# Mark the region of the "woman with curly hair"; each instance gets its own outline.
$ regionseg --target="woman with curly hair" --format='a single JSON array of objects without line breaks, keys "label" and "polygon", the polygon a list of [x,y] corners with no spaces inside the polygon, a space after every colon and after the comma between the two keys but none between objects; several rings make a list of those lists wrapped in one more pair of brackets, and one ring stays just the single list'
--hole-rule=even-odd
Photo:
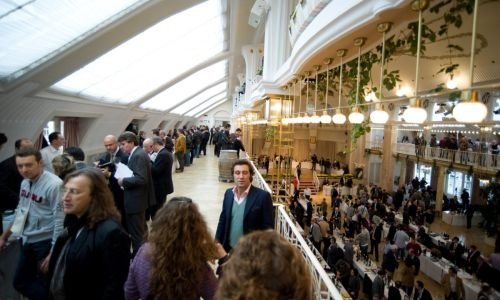
[{"label": "woman with curly hair", "polygon": [[295,299],[306,300],[313,299],[311,273],[302,255],[299,250],[274,231],[255,231],[245,236],[238,242],[230,259],[224,266],[223,272],[216,295],[216,299],[236,299],[240,300],[253,299],[280,300],[278,299]]},{"label": "woman with curly hair", "polygon": [[151,230],[147,242],[141,246],[130,267],[128,278],[125,284],[125,298],[129,300],[134,299],[200,299],[212,299],[217,285],[217,280],[208,262],[213,261],[226,253],[217,253],[222,247],[217,247],[197,206],[191,199],[184,197],[174,197],[158,211],[152,223]]}]

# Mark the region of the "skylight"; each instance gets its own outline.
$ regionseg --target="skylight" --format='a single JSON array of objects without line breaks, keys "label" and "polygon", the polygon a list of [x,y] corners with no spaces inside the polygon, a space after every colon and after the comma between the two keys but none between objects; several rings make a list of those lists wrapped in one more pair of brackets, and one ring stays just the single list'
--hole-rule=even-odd
[{"label": "skylight", "polygon": [[228,92],[224,91],[211,96],[213,97],[206,98],[202,101],[197,103],[194,101],[189,101],[184,104],[177,109],[173,111],[173,113],[184,114],[188,113],[189,115],[193,115],[189,112],[192,110],[196,110],[201,107],[204,107],[208,103],[212,103],[221,99],[227,97],[227,93]]},{"label": "skylight", "polygon": [[203,103],[214,96],[219,95],[227,90],[227,82],[222,82],[202,92],[197,95],[170,112],[177,114],[183,114],[187,112],[193,108],[198,105],[203,105]]},{"label": "skylight", "polygon": [[191,117],[195,115],[199,112],[217,102],[221,101],[222,99],[227,100],[227,98],[226,94],[223,95],[214,97],[204,102],[198,106],[194,108],[184,115]]},{"label": "skylight", "polygon": [[226,101],[228,99],[221,99],[221,100],[208,107],[197,114],[195,116],[195,118],[201,117],[200,116],[216,107]]},{"label": "skylight", "polygon": [[141,108],[165,111],[190,98],[201,92],[203,90],[217,82],[224,80],[226,78],[227,70],[227,61],[221,61],[203,69],[195,73],[173,85],[144,103],[140,106]]},{"label": "skylight", "polygon": [[12,81],[71,46],[147,1],[144,0],[127,0],[113,1],[91,0],[68,0],[64,1],[56,0],[32,1],[12,0],[8,1],[0,1],[0,44],[2,48],[0,52],[0,78],[4,81]]},{"label": "skylight", "polygon": [[53,85],[54,89],[68,93],[100,101],[126,104],[134,102],[171,81],[222,51],[224,47],[223,15],[219,0],[211,0],[198,5],[170,17],[148,29],[93,61],[77,71]]}]

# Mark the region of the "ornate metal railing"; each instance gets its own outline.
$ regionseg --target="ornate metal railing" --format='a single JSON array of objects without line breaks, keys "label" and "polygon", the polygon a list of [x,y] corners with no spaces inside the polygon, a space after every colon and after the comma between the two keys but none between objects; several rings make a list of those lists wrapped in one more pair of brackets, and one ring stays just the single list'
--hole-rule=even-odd
[{"label": "ornate metal railing", "polygon": [[[302,235],[292,218],[287,212],[284,205],[280,204],[275,204],[275,228],[280,234],[301,251],[306,261],[310,268],[313,282],[314,295],[315,299],[332,299],[341,300],[343,297],[326,272],[323,265],[319,261],[323,259],[318,252],[314,253],[311,249],[310,245]],[[267,191],[272,194],[272,191],[259,172],[255,165],[247,155],[246,159],[250,161],[255,174],[253,177],[253,183],[254,185]]]},{"label": "ornate metal railing", "polygon": [[493,169],[500,170],[500,155],[496,154],[484,153],[472,151],[464,151],[435,147],[411,144],[412,143],[397,143],[393,145],[393,152],[403,154],[411,155],[430,160],[438,160],[445,161],[456,164],[460,164],[476,168]]}]

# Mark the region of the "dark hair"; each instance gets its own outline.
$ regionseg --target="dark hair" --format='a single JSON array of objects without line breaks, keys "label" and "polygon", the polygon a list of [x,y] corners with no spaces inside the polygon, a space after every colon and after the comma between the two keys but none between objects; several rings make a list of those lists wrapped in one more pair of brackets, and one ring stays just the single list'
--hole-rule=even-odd
[{"label": "dark hair", "polygon": [[418,287],[420,288],[424,288],[424,283],[422,281],[418,280],[416,282]]},{"label": "dark hair", "polygon": [[21,147],[22,142],[25,141],[26,141],[30,142],[31,145],[31,142],[29,139],[26,138],[22,138],[15,141],[15,150],[18,151]]},{"label": "dark hair", "polygon": [[68,174],[65,178],[63,185],[64,185],[71,179],[79,176],[83,176],[88,178],[91,184],[90,189],[90,195],[92,199],[89,207],[87,211],[87,223],[90,228],[94,228],[97,223],[108,218],[112,218],[120,222],[120,215],[115,205],[113,196],[108,186],[107,181],[101,171],[95,168],[83,168],[85,169],[80,169]]},{"label": "dark hair", "polygon": [[224,128],[229,128],[232,126],[228,123],[227,122],[224,126]]},{"label": "dark hair", "polygon": [[457,274],[457,269],[455,267],[451,267],[450,266],[449,271],[452,271],[452,273]]},{"label": "dark hair", "polygon": [[[22,157],[35,156],[37,162],[43,159],[39,150],[32,147],[28,147],[28,148],[21,149],[15,153],[16,157]],[[48,163],[52,163],[50,162],[45,162]]]},{"label": "dark hair", "polygon": [[136,146],[138,145],[138,141],[137,136],[135,133],[129,131],[125,131],[119,136],[118,141],[119,142],[125,141],[128,142],[133,142]]},{"label": "dark hair", "polygon": [[156,129],[152,129],[153,136],[154,135],[159,135],[160,129],[158,128],[154,128]]},{"label": "dark hair", "polygon": [[153,143],[154,144],[158,145],[163,146],[164,144],[163,140],[159,137],[157,136],[152,137],[151,139]]},{"label": "dark hair", "polygon": [[8,140],[7,136],[3,133],[0,133],[0,145],[1,145],[5,144]]},{"label": "dark hair", "polygon": [[238,128],[234,131],[239,132],[243,131],[240,129],[242,128]]},{"label": "dark hair", "polygon": [[69,147],[64,151],[67,153],[71,155],[75,160],[80,161],[84,161],[85,159],[85,155],[82,149],[78,147]]},{"label": "dark hair", "polygon": [[49,143],[53,143],[51,142],[59,138],[59,136],[61,133],[57,131],[52,132],[50,135],[49,133],[48,140],[49,138]]},{"label": "dark hair", "polygon": [[232,167],[231,169],[231,173],[234,174],[234,170],[236,166],[241,165],[247,165],[249,169],[251,177],[250,180],[252,181],[255,173],[250,162],[248,160],[242,159],[240,159],[235,162],[234,162]]},{"label": "dark hair", "polygon": [[76,166],[74,162],[74,158],[69,154],[68,153],[64,153],[64,154],[55,156],[51,162],[54,172],[54,174],[64,180],[67,174],[68,174],[76,170]]}]

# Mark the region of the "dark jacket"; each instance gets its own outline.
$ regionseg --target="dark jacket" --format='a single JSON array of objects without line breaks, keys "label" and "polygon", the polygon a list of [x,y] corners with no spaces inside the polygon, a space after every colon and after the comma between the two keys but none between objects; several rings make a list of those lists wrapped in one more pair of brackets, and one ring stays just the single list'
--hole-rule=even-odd
[{"label": "dark jacket", "polygon": [[22,182],[23,178],[18,172],[14,155],[6,159],[0,163],[0,214],[5,210],[11,210],[16,208],[18,204],[19,200],[20,187]]},{"label": "dark jacket", "polygon": [[[130,240],[128,235],[117,221],[110,219],[99,222],[92,230],[86,225],[73,229],[66,230],[57,240],[51,257],[48,276],[52,277],[58,258],[65,243],[69,240],[70,244],[66,260],[66,269],[63,277],[65,298],[74,300],[83,299],[124,299],[123,286],[127,277],[130,258]],[[76,239],[74,238],[81,227],[81,231]]]},{"label": "dark jacket", "polygon": [[[243,224],[243,233],[246,234],[256,230],[272,229],[274,224],[273,221],[273,204],[269,193],[257,187],[251,186],[246,199]],[[224,197],[222,210],[219,219],[215,239],[221,243],[228,252],[231,248],[229,242],[232,208],[234,201],[233,187],[226,190]]]},{"label": "dark jacket", "polygon": [[137,148],[131,154],[128,162],[128,166],[133,172],[133,176],[124,178],[123,177],[124,198],[124,206],[126,214],[132,214],[145,212],[147,208],[156,204],[154,192],[154,188],[151,173],[151,162],[149,157],[142,148]]},{"label": "dark jacket", "polygon": [[[111,175],[108,180],[108,186],[112,192],[115,204],[122,216],[125,216],[124,205],[123,201],[124,194],[123,190],[118,183],[116,178],[114,177],[116,169],[114,163],[109,169]],[[124,152],[119,149],[117,152],[113,163],[120,162],[124,164],[128,164],[128,155]],[[104,153],[99,161],[99,166],[107,163],[111,162],[111,153]]]},{"label": "dark jacket", "polygon": [[156,200],[159,207],[161,207],[165,201],[168,194],[171,194],[174,190],[172,179],[172,173],[173,157],[172,153],[163,148],[158,153],[155,160],[152,165],[151,171],[154,185],[155,195]]}]

